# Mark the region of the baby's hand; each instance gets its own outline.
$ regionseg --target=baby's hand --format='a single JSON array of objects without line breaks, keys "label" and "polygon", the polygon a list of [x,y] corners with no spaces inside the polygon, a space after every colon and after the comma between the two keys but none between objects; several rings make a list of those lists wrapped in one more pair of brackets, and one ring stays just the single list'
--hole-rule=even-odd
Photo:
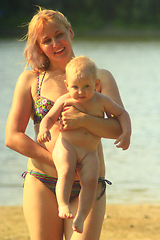
[{"label": "baby's hand", "polygon": [[38,142],[41,144],[47,142],[49,142],[51,139],[51,135],[49,130],[45,131],[42,132],[40,131],[37,137]]},{"label": "baby's hand", "polygon": [[129,148],[130,142],[130,134],[124,133],[120,135],[114,143],[115,144],[117,148],[122,148],[123,150],[127,150]]}]

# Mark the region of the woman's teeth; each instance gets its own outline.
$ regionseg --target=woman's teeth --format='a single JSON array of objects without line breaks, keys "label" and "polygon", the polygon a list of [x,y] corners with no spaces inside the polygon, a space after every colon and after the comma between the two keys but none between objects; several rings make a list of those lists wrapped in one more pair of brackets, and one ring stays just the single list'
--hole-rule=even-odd
[{"label": "woman's teeth", "polygon": [[54,54],[59,53],[65,49],[63,48],[60,49],[55,52],[56,53]]}]

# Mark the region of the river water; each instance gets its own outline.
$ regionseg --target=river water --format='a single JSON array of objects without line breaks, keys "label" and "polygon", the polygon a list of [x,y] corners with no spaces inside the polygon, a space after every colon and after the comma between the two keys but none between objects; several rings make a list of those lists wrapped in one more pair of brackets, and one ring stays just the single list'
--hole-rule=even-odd
[{"label": "river water", "polygon": [[[159,189],[160,181],[160,123],[159,119],[160,113],[160,42],[156,41],[117,41],[97,40],[93,41],[76,39],[73,44],[76,55],[84,55],[93,59],[96,63],[98,67],[108,69],[116,79],[125,107],[130,114],[132,122],[133,131],[130,148],[126,151],[115,148],[113,140],[102,139],[104,151],[106,168],[106,177],[113,182],[113,186],[108,186],[107,191],[107,203],[112,204],[116,203],[125,204],[143,204],[147,203],[152,204],[160,204],[160,193]],[[5,137],[5,126],[12,100],[14,89],[18,77],[25,67],[23,53],[25,43],[13,39],[7,40],[0,40],[0,140],[0,205],[22,205],[23,186],[23,180],[20,174],[27,169],[27,158],[20,155],[5,147],[4,141]],[[32,120],[27,129],[27,133],[30,137],[34,137]]]}]

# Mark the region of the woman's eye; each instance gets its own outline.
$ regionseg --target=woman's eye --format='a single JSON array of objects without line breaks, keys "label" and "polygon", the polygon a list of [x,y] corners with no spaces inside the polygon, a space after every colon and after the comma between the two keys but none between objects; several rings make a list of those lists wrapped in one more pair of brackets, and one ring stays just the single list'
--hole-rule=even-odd
[{"label": "woman's eye", "polygon": [[64,36],[63,35],[62,31],[61,33],[59,33],[57,34],[57,38],[60,37]]},{"label": "woman's eye", "polygon": [[48,39],[44,41],[45,44],[50,43],[51,39]]}]

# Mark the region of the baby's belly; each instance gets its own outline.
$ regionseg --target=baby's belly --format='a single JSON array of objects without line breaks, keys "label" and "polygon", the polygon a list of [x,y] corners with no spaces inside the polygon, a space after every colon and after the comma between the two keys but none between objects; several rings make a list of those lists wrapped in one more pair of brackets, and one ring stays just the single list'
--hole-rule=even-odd
[{"label": "baby's belly", "polygon": [[77,129],[71,130],[62,132],[62,137],[63,137],[70,143],[75,146],[85,149],[87,151],[92,151],[96,149],[98,144],[101,138],[93,134],[84,128],[79,128]]}]

